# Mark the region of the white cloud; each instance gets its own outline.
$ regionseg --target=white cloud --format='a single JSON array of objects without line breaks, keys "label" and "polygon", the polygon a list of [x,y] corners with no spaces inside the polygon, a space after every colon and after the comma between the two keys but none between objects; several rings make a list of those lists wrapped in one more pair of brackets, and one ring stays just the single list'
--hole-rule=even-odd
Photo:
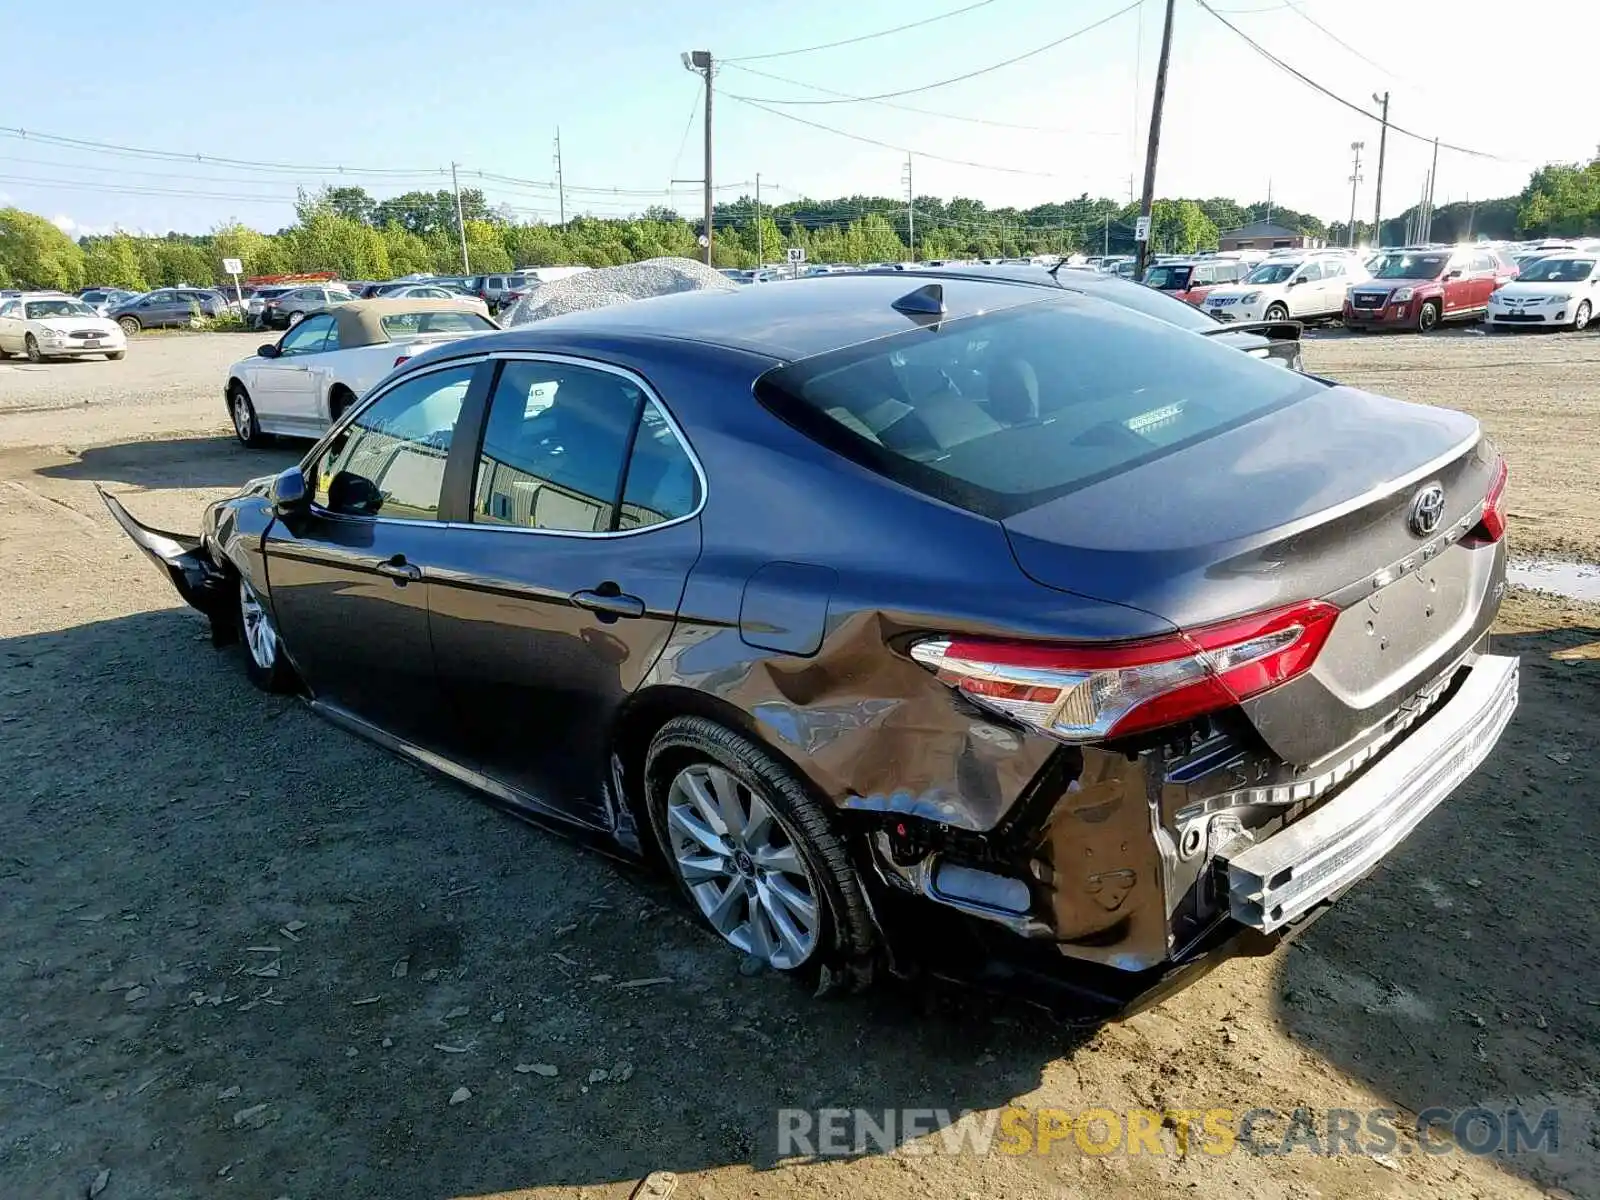
[{"label": "white cloud", "polygon": [[51,218],[52,223],[71,237],[96,236],[113,232],[113,226],[87,225],[80,224],[72,216],[65,214],[57,214]]}]

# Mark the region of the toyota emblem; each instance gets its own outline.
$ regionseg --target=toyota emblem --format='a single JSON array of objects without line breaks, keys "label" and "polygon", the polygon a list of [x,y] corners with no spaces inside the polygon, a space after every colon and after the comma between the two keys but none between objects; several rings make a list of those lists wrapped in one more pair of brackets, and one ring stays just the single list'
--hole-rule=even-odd
[{"label": "toyota emblem", "polygon": [[1432,534],[1439,526],[1444,512],[1445,496],[1443,487],[1435,483],[1425,487],[1418,492],[1411,503],[1408,521],[1413,532],[1419,536],[1426,537]]}]

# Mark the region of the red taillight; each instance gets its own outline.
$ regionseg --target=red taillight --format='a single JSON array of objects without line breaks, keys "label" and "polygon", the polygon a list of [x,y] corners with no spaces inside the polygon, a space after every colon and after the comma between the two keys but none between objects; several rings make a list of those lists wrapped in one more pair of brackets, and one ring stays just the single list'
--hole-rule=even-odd
[{"label": "red taillight", "polygon": [[1505,492],[1508,479],[1508,466],[1504,458],[1500,457],[1496,461],[1494,470],[1484,503],[1484,510],[1480,521],[1464,540],[1471,544],[1487,544],[1499,541],[1505,533],[1507,508]]},{"label": "red taillight", "polygon": [[910,652],[915,660],[936,670],[939,678],[980,704],[1067,741],[1094,741],[1167,725],[1230,706],[1304,673],[1315,661],[1339,613],[1335,607],[1320,601],[1308,601],[1161,638],[1110,646],[1087,646],[936,637],[915,643]]},{"label": "red taillight", "polygon": [[408,361],[411,355],[407,354],[403,354],[396,357],[393,363],[393,367],[397,367]]}]

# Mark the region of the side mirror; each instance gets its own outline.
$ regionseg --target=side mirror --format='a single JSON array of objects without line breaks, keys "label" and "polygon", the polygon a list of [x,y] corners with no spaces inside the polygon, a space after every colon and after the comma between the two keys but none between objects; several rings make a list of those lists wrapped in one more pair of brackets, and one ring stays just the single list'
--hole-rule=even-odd
[{"label": "side mirror", "polygon": [[1288,281],[1287,286],[1291,288],[1299,286],[1305,282],[1305,279],[1301,277],[1293,277]]},{"label": "side mirror", "polygon": [[1462,269],[1453,269],[1448,271],[1444,277],[1446,281],[1461,278],[1463,274]]},{"label": "side mirror", "polygon": [[257,356],[267,359],[273,359],[279,357],[281,352],[276,344],[269,343],[260,345],[257,350]]},{"label": "side mirror", "polygon": [[280,517],[287,517],[306,510],[309,506],[309,501],[304,474],[299,467],[292,467],[283,471],[273,480],[269,494],[275,514]]},{"label": "side mirror", "polygon": [[348,515],[375,515],[382,507],[383,495],[374,482],[363,476],[347,471],[338,471],[328,483],[328,508],[333,512]]}]

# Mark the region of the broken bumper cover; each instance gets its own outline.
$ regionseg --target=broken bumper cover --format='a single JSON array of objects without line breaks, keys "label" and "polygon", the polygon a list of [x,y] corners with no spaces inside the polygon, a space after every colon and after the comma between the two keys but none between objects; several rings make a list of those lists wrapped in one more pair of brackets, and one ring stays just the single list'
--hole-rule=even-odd
[{"label": "broken bumper cover", "polygon": [[1439,710],[1328,802],[1266,839],[1226,858],[1229,910],[1235,921],[1265,934],[1278,930],[1363,877],[1486,759],[1518,705],[1519,664],[1515,657],[1484,656],[1477,659],[1463,683]]},{"label": "broken bumper cover", "polygon": [[167,574],[183,599],[192,607],[209,615],[218,611],[219,602],[225,599],[224,589],[225,577],[206,553],[199,539],[192,536],[169,533],[144,526],[134,519],[118,501],[97,485],[98,492],[113,517],[138,547]]}]

